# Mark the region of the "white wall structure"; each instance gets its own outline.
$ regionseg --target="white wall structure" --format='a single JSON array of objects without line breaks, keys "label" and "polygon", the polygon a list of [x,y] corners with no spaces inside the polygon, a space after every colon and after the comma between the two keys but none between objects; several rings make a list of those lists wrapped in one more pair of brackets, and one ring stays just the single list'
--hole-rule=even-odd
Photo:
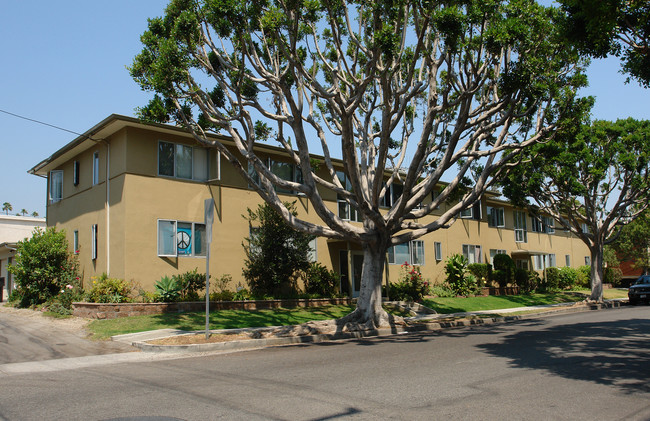
[{"label": "white wall structure", "polygon": [[4,285],[2,293],[3,299],[6,301],[10,292],[14,287],[12,277],[7,270],[9,265],[12,263],[15,256],[16,243],[32,236],[33,230],[38,227],[44,229],[46,226],[45,218],[39,218],[19,216],[4,215],[0,215],[0,278],[4,280]]}]

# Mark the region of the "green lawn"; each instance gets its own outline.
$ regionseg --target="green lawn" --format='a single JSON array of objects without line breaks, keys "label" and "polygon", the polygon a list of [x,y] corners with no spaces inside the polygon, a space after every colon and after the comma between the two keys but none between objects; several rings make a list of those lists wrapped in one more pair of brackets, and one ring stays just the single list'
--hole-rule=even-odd
[{"label": "green lawn", "polygon": [[[310,321],[334,319],[342,317],[353,310],[354,306],[341,305],[313,308],[303,308],[248,311],[244,310],[224,310],[210,312],[210,329],[221,329],[301,324]],[[426,299],[423,304],[443,314],[541,305],[581,301],[588,295],[588,291],[579,291],[583,296],[574,295],[566,293],[521,295],[515,296],[498,296],[459,298],[438,298]],[[105,339],[115,335],[167,328],[193,331],[205,329],[205,312],[192,312],[190,313],[174,313],[128,317],[115,319],[92,321],[88,327],[95,339]],[[608,289],[603,292],[606,299],[627,297],[627,290]]]},{"label": "green lawn", "polygon": [[[222,329],[290,325],[301,324],[309,321],[337,319],[351,312],[355,306],[340,305],[314,308],[304,308],[261,310],[223,310],[211,312],[210,317],[210,329]],[[172,313],[153,315],[136,316],[113,319],[92,321],[88,326],[89,331],[93,333],[93,338],[100,339],[105,339],[114,335],[168,328],[192,331],[205,329],[205,312],[189,312],[187,313]]]},{"label": "green lawn", "polygon": [[533,294],[527,295],[505,296],[472,297],[464,298],[441,298],[425,299],[423,304],[435,310],[439,313],[447,314],[451,313],[513,308],[518,307],[553,304],[582,301],[585,297],[562,293],[555,294]]}]

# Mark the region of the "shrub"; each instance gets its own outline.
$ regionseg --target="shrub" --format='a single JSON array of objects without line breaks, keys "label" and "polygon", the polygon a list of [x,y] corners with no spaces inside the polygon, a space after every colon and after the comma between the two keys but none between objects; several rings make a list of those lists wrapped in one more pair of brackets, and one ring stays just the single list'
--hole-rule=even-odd
[{"label": "shrub", "polygon": [[608,283],[615,287],[619,287],[621,283],[622,277],[622,270],[618,267],[608,267],[604,269],[604,283]]},{"label": "shrub", "polygon": [[435,285],[431,287],[431,294],[434,296],[442,298],[449,297],[455,297],[456,293],[448,286],[443,284],[444,285]]},{"label": "shrub", "polygon": [[174,277],[179,288],[179,299],[183,301],[195,301],[199,300],[199,296],[198,291],[205,289],[205,282],[206,274],[198,273],[198,269],[192,270]]},{"label": "shrub", "polygon": [[399,281],[396,283],[390,283],[390,287],[389,292],[391,299],[399,301],[406,301],[421,302],[425,295],[429,294],[429,285],[428,281],[424,280],[421,274],[419,267],[410,265],[406,263],[401,266],[401,272]]},{"label": "shrub", "polygon": [[578,273],[578,276],[576,281],[576,285],[580,287],[588,288],[590,287],[591,271],[591,267],[586,265],[585,266],[581,266],[577,269]]},{"label": "shrub", "polygon": [[491,265],[489,264],[474,263],[467,266],[467,270],[475,276],[477,281],[477,286],[479,289],[484,287],[490,278],[492,270],[491,269]]},{"label": "shrub", "polygon": [[514,282],[515,270],[516,267],[513,259],[509,255],[505,254],[496,254],[493,258],[493,266],[492,279],[498,283],[499,287],[503,288],[510,284]]},{"label": "shrub", "polygon": [[311,264],[304,274],[305,292],[308,294],[313,294],[325,297],[331,297],[335,296],[338,290],[339,280],[339,275],[335,272],[328,269],[320,263],[316,262]]},{"label": "shrub", "polygon": [[251,298],[251,293],[245,288],[239,285],[236,291],[233,296],[232,300],[235,301],[241,301],[250,300]]},{"label": "shrub", "polygon": [[78,265],[74,256],[68,252],[68,245],[64,231],[57,232],[55,228],[50,228],[44,231],[36,227],[31,238],[19,242],[16,251],[15,263],[9,266],[8,270],[15,276],[16,292],[13,298],[21,308],[44,303],[57,295],[62,288],[78,277],[77,272]]},{"label": "shrub", "polygon": [[475,276],[468,276],[467,269],[467,259],[462,255],[458,254],[454,254],[449,257],[445,265],[445,272],[448,276],[446,281],[450,288],[458,295],[469,295],[475,293],[477,288]]},{"label": "shrub", "polygon": [[576,269],[566,266],[568,267],[563,267],[559,269],[559,288],[563,290],[573,288],[576,283],[578,279],[578,272]]},{"label": "shrub", "polygon": [[[269,204],[265,203],[259,206],[255,212],[249,209],[246,218],[251,229],[251,234],[242,245],[245,251],[246,257],[243,274],[252,292],[256,295],[297,296],[297,275],[309,268],[310,264],[309,254],[311,249],[309,244],[314,237],[310,235],[297,231],[287,224],[284,220]],[[293,203],[285,203],[286,208],[293,214],[298,215]]]},{"label": "shrub", "polygon": [[86,297],[90,302],[103,303],[113,303],[132,302],[131,295],[133,289],[133,284],[122,279],[116,278],[109,278],[105,272],[98,278],[91,278],[92,282],[92,287]]},{"label": "shrub", "polygon": [[224,291],[220,291],[212,292],[210,295],[210,300],[213,301],[233,301],[235,293],[231,291],[227,290],[222,290]]},{"label": "shrub", "polygon": [[535,271],[531,271],[524,269],[519,268],[515,270],[515,279],[516,285],[520,288],[520,292],[527,294],[534,292],[538,288],[539,282],[539,274]]},{"label": "shrub", "polygon": [[163,276],[160,280],[156,282],[154,286],[158,301],[163,302],[172,302],[176,301],[180,298],[181,292],[181,287],[178,283],[176,277]]},{"label": "shrub", "polygon": [[544,270],[544,276],[543,289],[546,291],[555,291],[559,290],[559,284],[560,280],[559,269],[555,267],[549,267]]}]

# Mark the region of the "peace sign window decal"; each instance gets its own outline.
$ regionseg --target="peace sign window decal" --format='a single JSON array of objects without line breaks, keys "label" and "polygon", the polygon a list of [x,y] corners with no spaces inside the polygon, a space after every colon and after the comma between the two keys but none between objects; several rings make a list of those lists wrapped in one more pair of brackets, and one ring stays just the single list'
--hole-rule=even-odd
[{"label": "peace sign window decal", "polygon": [[197,257],[202,257],[206,255],[206,250],[207,246],[205,233],[206,227],[204,223],[179,222],[181,221],[158,219],[158,256],[165,257],[188,257],[192,256]]}]

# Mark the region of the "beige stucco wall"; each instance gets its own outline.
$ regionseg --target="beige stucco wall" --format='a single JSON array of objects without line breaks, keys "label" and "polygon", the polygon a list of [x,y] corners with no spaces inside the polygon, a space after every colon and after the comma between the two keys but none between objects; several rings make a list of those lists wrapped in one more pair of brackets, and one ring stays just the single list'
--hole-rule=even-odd
[{"label": "beige stucco wall", "polygon": [[[226,274],[231,275],[235,284],[243,283],[242,270],[245,257],[241,244],[249,232],[248,222],[242,217],[248,207],[254,209],[262,200],[235,171],[233,166],[225,159],[221,159],[220,180],[208,183],[157,176],[158,141],[193,144],[188,137],[131,127],[121,129],[60,167],[64,172],[63,200],[48,206],[48,225],[66,230],[72,248],[73,231],[79,230],[80,253],[79,258],[87,286],[91,277],[107,272],[111,276],[135,281],[146,289],[153,290],[153,284],[164,275],[171,275],[195,269],[204,272],[206,263],[204,257],[159,257],[157,253],[158,219],[203,223],[204,199],[215,198],[216,206],[210,267],[213,278]],[[513,209],[503,202],[483,199],[481,221],[460,219],[449,227],[424,236],[425,262],[421,269],[424,276],[434,283],[444,282],[444,262],[451,254],[462,253],[462,244],[481,245],[484,262],[488,262],[490,249],[502,249],[509,253],[519,250],[555,253],[558,267],[565,266],[565,254],[570,256],[572,267],[582,265],[588,252],[583,243],[558,229],[554,235],[528,232],[528,243],[515,243]],[[341,250],[359,251],[358,245],[318,238],[317,243],[317,261],[338,272],[340,266],[339,256]],[[299,217],[314,222],[320,221],[306,198],[287,194],[283,199],[295,201]],[[505,228],[488,228],[486,209],[487,205],[505,207]],[[100,183],[92,187],[92,153],[100,152]],[[95,260],[90,258],[91,226],[98,224],[98,254]],[[81,162],[80,186],[72,186],[72,163],[75,159]],[[400,274],[400,263],[387,265],[387,277],[395,282]],[[211,178],[217,178],[216,151],[210,151]],[[443,259],[435,260],[434,242],[441,242]],[[337,210],[336,195],[331,192],[326,198],[331,209]],[[276,151],[266,149],[261,156],[282,160]],[[424,223],[444,211],[444,207],[419,221]],[[109,184],[106,183],[106,158],[110,152]]]}]

